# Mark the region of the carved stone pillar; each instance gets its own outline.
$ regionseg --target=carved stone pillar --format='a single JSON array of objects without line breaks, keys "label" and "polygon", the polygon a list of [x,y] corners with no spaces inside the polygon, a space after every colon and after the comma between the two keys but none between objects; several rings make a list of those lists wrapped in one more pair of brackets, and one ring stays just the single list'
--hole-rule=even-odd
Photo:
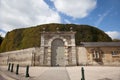
[{"label": "carved stone pillar", "polygon": [[68,54],[69,56],[68,51],[68,47],[66,45],[65,50],[65,65],[69,65],[68,62]]},{"label": "carved stone pillar", "polygon": [[47,58],[47,65],[50,66],[51,66],[51,47],[48,47],[48,51]]},{"label": "carved stone pillar", "polygon": [[44,47],[41,47],[40,58],[40,65],[43,65],[44,55]]},{"label": "carved stone pillar", "polygon": [[72,52],[71,50],[72,54],[72,65],[77,65],[76,62],[76,47],[72,46]]}]

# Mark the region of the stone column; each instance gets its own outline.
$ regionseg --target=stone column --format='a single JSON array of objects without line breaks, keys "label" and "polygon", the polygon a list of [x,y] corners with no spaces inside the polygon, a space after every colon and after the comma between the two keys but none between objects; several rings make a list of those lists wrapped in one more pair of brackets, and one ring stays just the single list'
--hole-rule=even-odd
[{"label": "stone column", "polygon": [[43,65],[44,55],[44,47],[42,45],[40,53],[40,65]]},{"label": "stone column", "polygon": [[72,54],[72,65],[77,65],[76,62],[76,47],[74,46],[72,46],[72,52],[71,50]]},{"label": "stone column", "polygon": [[44,34],[41,34],[41,46],[44,46]]},{"label": "stone column", "polygon": [[51,66],[51,47],[48,47],[48,51],[47,58],[47,65],[50,66]]},{"label": "stone column", "polygon": [[44,42],[44,34],[41,34],[41,45],[40,58],[40,65],[43,65],[44,55],[44,45],[45,47]]},{"label": "stone column", "polygon": [[65,65],[69,65],[68,62],[68,54],[69,56],[68,51],[68,47],[63,48],[65,49],[65,59],[64,57],[65,61]]},{"label": "stone column", "polygon": [[73,33],[71,36],[71,47],[72,59],[72,65],[77,65],[76,58],[77,60],[76,56],[76,52],[75,41],[75,37]]},{"label": "stone column", "polygon": [[72,34],[71,37],[71,46],[75,46],[75,35]]}]

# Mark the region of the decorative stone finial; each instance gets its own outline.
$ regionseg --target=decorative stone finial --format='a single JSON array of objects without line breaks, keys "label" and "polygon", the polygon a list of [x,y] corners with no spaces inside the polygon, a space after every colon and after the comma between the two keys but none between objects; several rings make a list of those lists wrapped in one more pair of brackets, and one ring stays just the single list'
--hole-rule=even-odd
[{"label": "decorative stone finial", "polygon": [[45,27],[43,27],[43,32],[45,32]]},{"label": "decorative stone finial", "polygon": [[73,30],[73,28],[71,26],[70,29],[71,33]]},{"label": "decorative stone finial", "polygon": [[56,30],[59,31],[59,27],[57,27]]}]

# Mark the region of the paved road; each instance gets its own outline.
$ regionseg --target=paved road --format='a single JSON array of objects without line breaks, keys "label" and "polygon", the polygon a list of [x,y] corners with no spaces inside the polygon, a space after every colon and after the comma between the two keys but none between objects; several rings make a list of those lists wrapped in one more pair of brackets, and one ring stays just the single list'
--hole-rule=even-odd
[{"label": "paved road", "polygon": [[3,76],[2,77],[0,73],[0,80],[6,80]]},{"label": "paved road", "polygon": [[[3,75],[0,75],[0,80],[2,79],[3,80],[81,80],[81,66],[67,67],[36,67],[38,66],[34,67],[30,67],[29,71],[30,77],[28,78],[25,77],[26,67],[20,67],[19,71],[19,75],[17,75],[15,74],[15,70],[14,68],[14,72],[11,73],[10,71],[7,71],[7,67],[5,66],[1,67],[3,66],[0,66],[0,74],[1,74]],[[85,74],[85,80],[120,80],[120,67],[111,67],[105,66],[107,67],[103,66],[84,66]],[[2,73],[1,72],[2,69]],[[12,79],[13,78],[15,79]]]},{"label": "paved road", "polygon": [[16,80],[12,78],[7,75],[6,72],[0,69],[0,80]]},{"label": "paved road", "polygon": [[45,71],[40,75],[37,77],[33,79],[38,80],[70,80],[70,78],[68,72],[67,73],[66,67],[55,67],[57,68],[52,67],[50,68]]}]

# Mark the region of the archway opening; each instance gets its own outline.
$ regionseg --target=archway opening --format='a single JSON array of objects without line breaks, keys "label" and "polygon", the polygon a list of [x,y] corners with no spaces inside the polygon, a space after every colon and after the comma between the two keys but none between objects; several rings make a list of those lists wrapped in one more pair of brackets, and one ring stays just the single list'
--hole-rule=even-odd
[{"label": "archway opening", "polygon": [[63,40],[58,38],[58,39],[53,40],[51,46],[51,66],[65,66],[65,56],[64,52],[65,54],[64,44]]}]

